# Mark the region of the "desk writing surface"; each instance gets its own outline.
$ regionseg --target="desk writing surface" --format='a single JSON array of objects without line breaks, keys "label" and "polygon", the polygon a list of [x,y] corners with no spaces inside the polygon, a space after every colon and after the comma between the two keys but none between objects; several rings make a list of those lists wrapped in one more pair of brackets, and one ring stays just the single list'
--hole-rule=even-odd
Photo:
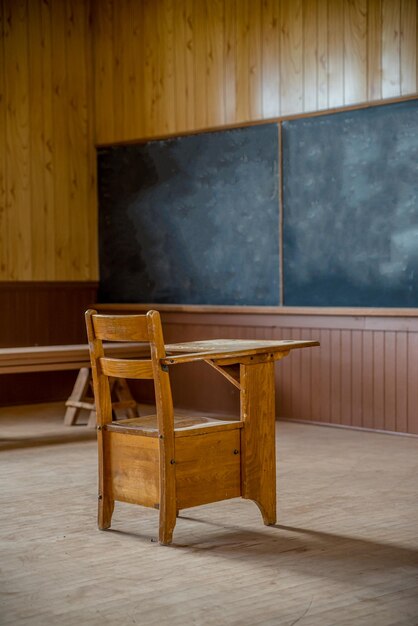
[{"label": "desk writing surface", "polygon": [[299,345],[312,344],[318,345],[315,341],[284,340],[263,340],[219,339],[194,341],[184,343],[168,344],[165,346],[167,352],[179,352],[226,351],[239,351],[254,350],[265,351],[271,349],[281,349],[286,350],[293,347],[298,347]]},{"label": "desk writing surface", "polygon": [[291,349],[319,346],[319,342],[312,340],[251,340],[229,339],[216,339],[212,340],[208,340],[180,343],[166,345],[167,358],[162,360],[163,363],[172,364],[189,360],[200,360],[220,358],[224,358],[230,356],[249,356],[259,354],[284,352],[288,353]]}]

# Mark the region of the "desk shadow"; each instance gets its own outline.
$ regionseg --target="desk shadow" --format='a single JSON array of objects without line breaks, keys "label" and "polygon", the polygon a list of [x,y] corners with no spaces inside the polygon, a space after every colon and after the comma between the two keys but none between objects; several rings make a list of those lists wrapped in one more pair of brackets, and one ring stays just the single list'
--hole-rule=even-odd
[{"label": "desk shadow", "polygon": [[[390,543],[344,535],[279,524],[267,527],[260,531],[240,529],[236,526],[228,527],[223,524],[202,520],[189,516],[180,515],[180,519],[219,528],[219,532],[211,531],[206,539],[203,534],[200,541],[182,543],[174,541],[173,546],[180,550],[194,553],[209,554],[226,559],[236,559],[246,561],[257,560],[257,566],[275,569],[281,567],[317,577],[333,577],[337,579],[354,581],[357,576],[383,570],[388,574],[406,567],[404,576],[417,586],[418,568],[418,549],[410,548]],[[178,531],[179,539],[185,531]]]}]

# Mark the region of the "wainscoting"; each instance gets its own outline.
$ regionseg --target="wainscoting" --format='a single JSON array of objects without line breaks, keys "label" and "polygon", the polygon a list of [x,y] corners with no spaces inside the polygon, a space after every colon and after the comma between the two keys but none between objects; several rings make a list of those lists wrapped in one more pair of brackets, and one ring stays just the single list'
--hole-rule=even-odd
[{"label": "wainscoting", "polygon": [[[163,311],[166,341],[220,338],[233,338],[315,339],[321,342],[321,347],[295,351],[276,365],[277,393],[277,417],[379,430],[418,434],[418,317],[410,311],[384,315],[380,312],[357,315],[352,311],[348,314],[308,312],[305,308],[302,312],[253,314]],[[185,365],[172,368],[174,399],[178,406],[228,413],[238,413],[239,399],[237,390],[204,363],[198,366]]]},{"label": "wainscoting", "polygon": [[[230,308],[222,312],[206,307],[195,308],[192,312],[175,307],[158,306],[162,314],[166,342],[216,338],[298,338],[319,340],[322,346],[294,352],[276,365],[277,402],[277,416],[283,418],[404,433],[418,434],[418,317],[414,311],[378,311],[286,309],[280,312],[276,310],[232,312]],[[85,341],[83,311],[96,299],[97,283],[31,283],[0,283],[0,342],[1,346],[45,344],[78,343]],[[173,397],[178,407],[236,415],[239,411],[239,391],[205,364],[187,365],[172,367]],[[74,371],[41,374],[7,375],[0,380],[0,405],[63,399],[69,394],[74,380]],[[139,312],[146,309],[147,305],[99,305],[104,310]],[[149,399],[150,391],[146,384],[139,387],[142,401]]]},{"label": "wainscoting", "polygon": [[[71,344],[86,342],[86,337],[83,313],[97,297],[97,282],[49,282],[0,282],[0,347],[19,346]],[[22,374],[8,374],[0,377],[0,405],[21,404],[61,400],[68,396],[74,383],[76,371]]]}]

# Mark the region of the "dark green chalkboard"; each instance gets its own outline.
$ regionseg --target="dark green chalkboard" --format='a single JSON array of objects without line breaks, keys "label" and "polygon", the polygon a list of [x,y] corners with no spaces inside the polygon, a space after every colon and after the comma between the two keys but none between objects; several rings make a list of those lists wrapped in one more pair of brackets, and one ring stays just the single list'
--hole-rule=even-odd
[{"label": "dark green chalkboard", "polygon": [[284,304],[312,306],[418,307],[418,100],[405,102],[285,122],[282,127],[283,147],[283,185],[284,213],[283,236],[284,275]]},{"label": "dark green chalkboard", "polygon": [[98,149],[100,300],[110,302],[144,302],[186,304],[241,305],[276,305],[280,302],[278,175],[278,124],[266,124],[261,126],[188,136],[133,145],[122,145]]}]

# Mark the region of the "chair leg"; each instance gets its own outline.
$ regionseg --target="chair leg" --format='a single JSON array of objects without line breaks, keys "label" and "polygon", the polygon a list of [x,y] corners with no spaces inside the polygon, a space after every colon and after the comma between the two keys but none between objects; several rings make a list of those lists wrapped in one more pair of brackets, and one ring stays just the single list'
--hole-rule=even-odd
[{"label": "chair leg", "polygon": [[167,545],[171,544],[172,540],[173,532],[175,527],[177,514],[176,507],[171,507],[168,511],[166,507],[161,506],[160,511],[159,538],[159,543],[163,545]]},{"label": "chair leg", "polygon": [[111,527],[111,521],[114,508],[114,501],[107,496],[99,495],[98,506],[98,526],[100,530],[105,530]]},{"label": "chair leg", "polygon": [[159,529],[159,542],[163,545],[171,544],[174,528],[176,524],[178,510],[176,500],[175,465],[170,463],[166,465],[163,463],[160,474],[160,494]]}]

